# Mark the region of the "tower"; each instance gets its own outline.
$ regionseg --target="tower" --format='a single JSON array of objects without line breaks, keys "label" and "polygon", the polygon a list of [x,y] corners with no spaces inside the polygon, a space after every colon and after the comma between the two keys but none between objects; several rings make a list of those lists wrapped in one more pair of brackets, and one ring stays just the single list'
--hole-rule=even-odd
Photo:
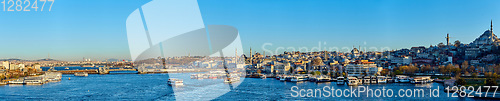
[{"label": "tower", "polygon": [[446,44],[448,47],[449,43],[449,37],[450,39],[449,34],[448,32],[446,38],[445,36],[447,44]]},{"label": "tower", "polygon": [[492,21],[491,19],[490,27],[490,31],[493,37],[493,30]]}]

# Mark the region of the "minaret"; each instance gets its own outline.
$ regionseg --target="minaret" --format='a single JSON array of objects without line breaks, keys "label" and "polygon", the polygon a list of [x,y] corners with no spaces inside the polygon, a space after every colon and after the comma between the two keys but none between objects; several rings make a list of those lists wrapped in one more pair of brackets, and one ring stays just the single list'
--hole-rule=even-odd
[{"label": "minaret", "polygon": [[493,37],[493,30],[492,21],[491,19],[490,30],[490,31]]},{"label": "minaret", "polygon": [[251,46],[250,48],[250,65],[253,66],[253,62],[252,51]]}]

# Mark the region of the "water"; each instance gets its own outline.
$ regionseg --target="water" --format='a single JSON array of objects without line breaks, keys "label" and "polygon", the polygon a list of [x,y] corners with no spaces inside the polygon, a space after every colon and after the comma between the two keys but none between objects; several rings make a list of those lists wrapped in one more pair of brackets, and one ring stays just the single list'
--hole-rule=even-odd
[{"label": "water", "polygon": [[[370,97],[366,97],[366,93],[356,97],[293,97],[294,92],[291,91],[291,87],[296,86],[301,89],[321,89],[326,86],[342,89],[349,89],[348,85],[338,85],[334,83],[321,83],[303,82],[299,83],[287,82],[281,82],[273,78],[264,79],[252,78],[245,78],[242,82],[234,84],[235,88],[231,89],[228,84],[222,83],[221,79],[202,79],[204,80],[190,79],[189,77],[191,73],[172,73],[170,74],[111,74],[105,75],[91,74],[87,77],[77,77],[65,74],[60,82],[53,82],[42,85],[10,85],[0,86],[0,99],[9,100],[209,100],[213,99],[218,100],[247,100],[251,99],[260,100],[487,100],[489,99],[467,98],[459,98],[447,97],[441,84],[435,83],[424,85],[419,85],[404,83],[374,84],[364,86],[372,89],[381,88],[397,90],[400,89],[424,89],[426,94],[432,89],[440,88],[439,92],[440,96],[438,98],[422,97],[415,97],[393,98],[384,97],[380,98]],[[175,78],[179,78],[184,80],[184,86],[174,87],[167,85],[168,77]]]}]

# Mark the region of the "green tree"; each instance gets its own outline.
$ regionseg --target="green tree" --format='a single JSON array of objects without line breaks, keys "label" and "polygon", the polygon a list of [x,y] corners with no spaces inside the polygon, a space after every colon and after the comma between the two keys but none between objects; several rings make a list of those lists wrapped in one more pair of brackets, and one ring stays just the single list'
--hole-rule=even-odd
[{"label": "green tree", "polygon": [[477,73],[473,73],[470,75],[474,78],[477,78],[477,76],[478,78]]},{"label": "green tree", "polygon": [[488,78],[485,82],[485,86],[499,86],[497,82],[495,81],[498,81],[494,78]]},{"label": "green tree", "polygon": [[315,75],[321,75],[321,72],[320,71],[316,71],[312,74]]}]

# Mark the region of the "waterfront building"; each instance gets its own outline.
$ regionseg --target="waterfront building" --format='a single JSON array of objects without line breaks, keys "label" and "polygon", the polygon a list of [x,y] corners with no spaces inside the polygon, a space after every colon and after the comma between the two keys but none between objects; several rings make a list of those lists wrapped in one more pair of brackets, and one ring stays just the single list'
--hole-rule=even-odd
[{"label": "waterfront building", "polygon": [[276,70],[276,74],[279,75],[288,75],[290,70],[290,63],[280,63],[278,61],[275,65]]},{"label": "waterfront building", "polygon": [[5,68],[3,69],[10,70],[10,65],[9,61],[2,61],[2,66]]},{"label": "waterfront building", "polygon": [[357,60],[354,62],[349,63],[347,66],[345,66],[346,73],[347,71],[348,76],[354,76],[358,77],[365,76],[371,76],[376,74],[379,75],[383,68],[381,67],[377,67],[377,65],[373,62],[368,62],[368,60]]}]

